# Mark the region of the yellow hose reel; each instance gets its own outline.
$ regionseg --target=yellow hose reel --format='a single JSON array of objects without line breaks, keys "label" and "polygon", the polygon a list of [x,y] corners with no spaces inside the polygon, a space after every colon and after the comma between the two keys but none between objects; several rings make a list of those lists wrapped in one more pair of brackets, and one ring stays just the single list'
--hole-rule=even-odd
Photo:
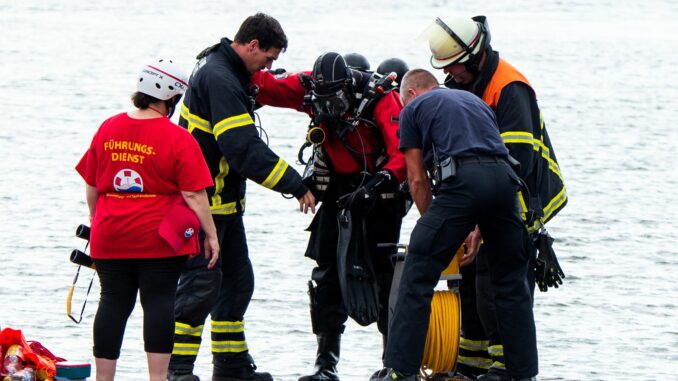
[{"label": "yellow hose reel", "polygon": [[[431,304],[431,314],[420,372],[422,377],[427,380],[437,373],[446,373],[455,371],[459,351],[460,329],[460,300],[457,288],[440,291],[435,291]],[[462,245],[454,256],[450,264],[441,274],[441,280],[460,280],[459,263],[460,257],[465,253]]]}]

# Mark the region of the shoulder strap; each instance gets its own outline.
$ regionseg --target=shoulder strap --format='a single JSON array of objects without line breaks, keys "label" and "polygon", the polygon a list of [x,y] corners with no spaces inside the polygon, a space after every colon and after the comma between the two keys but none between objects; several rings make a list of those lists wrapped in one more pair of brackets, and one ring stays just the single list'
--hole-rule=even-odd
[{"label": "shoulder strap", "polygon": [[397,88],[397,84],[395,81],[395,73],[391,73],[380,77],[373,75],[365,86],[362,95],[362,99],[354,114],[355,124],[361,119],[368,119],[369,114],[373,111],[375,104],[384,96],[396,88]]}]

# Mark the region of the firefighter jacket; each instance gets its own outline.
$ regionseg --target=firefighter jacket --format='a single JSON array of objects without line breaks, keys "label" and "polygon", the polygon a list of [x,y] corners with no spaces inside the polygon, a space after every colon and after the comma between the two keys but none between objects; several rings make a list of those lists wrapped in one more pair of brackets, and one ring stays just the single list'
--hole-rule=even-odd
[{"label": "firefighter jacket", "polygon": [[214,216],[222,216],[234,214],[242,215],[245,201],[246,179],[250,179],[270,189],[300,198],[307,192],[299,174],[283,160],[276,155],[259,136],[254,120],[255,91],[250,86],[251,75],[246,69],[244,62],[230,46],[231,41],[225,38],[198,62],[190,80],[189,89],[184,97],[179,124],[188,129],[199,143],[215,184],[207,189],[211,211]]},{"label": "firefighter jacket", "polygon": [[[526,78],[511,65],[499,57],[498,52],[489,50],[484,66],[475,82],[465,89],[470,91],[483,99],[495,112],[502,139],[513,157],[520,162],[519,175],[527,185],[530,195],[520,194],[520,199],[524,219],[528,209],[532,211],[545,222],[557,214],[568,202],[562,175],[539,108],[537,104],[536,94]],[[463,88],[452,81],[447,81],[449,87]],[[535,221],[529,228],[531,232],[538,227],[539,222]]]},{"label": "firefighter jacket", "polygon": [[[377,101],[371,114],[366,118],[374,123],[373,127],[364,122],[360,122],[355,129],[347,132],[341,139],[334,129],[321,123],[319,127],[325,132],[326,138],[322,144],[322,148],[328,159],[333,172],[339,174],[358,174],[366,169],[371,173],[384,169],[390,170],[399,184],[406,179],[406,166],[404,156],[399,149],[399,139],[397,135],[398,125],[397,121],[402,108],[402,104],[396,92],[392,90]],[[253,83],[259,87],[257,102],[266,105],[278,107],[291,108],[312,115],[312,108],[304,104],[305,89],[301,82],[300,75],[308,75],[309,73],[286,74],[277,77],[265,71],[261,71],[253,76]]]}]

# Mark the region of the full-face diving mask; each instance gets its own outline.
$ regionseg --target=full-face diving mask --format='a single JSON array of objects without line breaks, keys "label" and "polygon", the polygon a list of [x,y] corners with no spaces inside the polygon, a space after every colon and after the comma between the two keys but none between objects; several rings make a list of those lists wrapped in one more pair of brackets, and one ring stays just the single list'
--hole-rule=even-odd
[{"label": "full-face diving mask", "polygon": [[317,84],[315,88],[311,93],[312,97],[311,100],[316,113],[323,119],[326,118],[338,118],[345,114],[350,109],[351,103],[347,95],[344,81],[337,81],[338,83],[331,83]]},{"label": "full-face diving mask", "polygon": [[342,56],[335,52],[327,52],[318,57],[313,67],[311,74],[313,81],[310,100],[313,106],[315,112],[320,119],[328,122],[332,119],[336,120],[350,110],[351,104],[351,95],[349,89],[353,80],[351,73]]}]

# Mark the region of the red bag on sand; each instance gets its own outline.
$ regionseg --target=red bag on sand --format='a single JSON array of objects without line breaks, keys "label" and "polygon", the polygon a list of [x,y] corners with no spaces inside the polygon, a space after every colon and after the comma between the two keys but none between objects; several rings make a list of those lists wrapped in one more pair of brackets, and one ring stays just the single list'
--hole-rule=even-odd
[{"label": "red bag on sand", "polygon": [[29,340],[28,343],[32,351],[36,354],[41,356],[46,357],[51,360],[55,363],[59,362],[66,361],[66,359],[56,356],[39,342],[37,341]]},{"label": "red bag on sand", "polygon": [[38,348],[37,352],[41,352],[43,349],[47,352],[37,353],[25,339],[21,331],[8,328],[4,328],[0,333],[0,346],[2,349],[2,359],[4,359],[7,349],[12,345],[21,345],[23,352],[23,359],[24,365],[35,369],[36,375],[36,379],[40,381],[45,380],[52,380],[56,375],[56,369],[54,360],[43,354],[47,353],[53,357],[54,355],[40,344],[34,346]]}]

